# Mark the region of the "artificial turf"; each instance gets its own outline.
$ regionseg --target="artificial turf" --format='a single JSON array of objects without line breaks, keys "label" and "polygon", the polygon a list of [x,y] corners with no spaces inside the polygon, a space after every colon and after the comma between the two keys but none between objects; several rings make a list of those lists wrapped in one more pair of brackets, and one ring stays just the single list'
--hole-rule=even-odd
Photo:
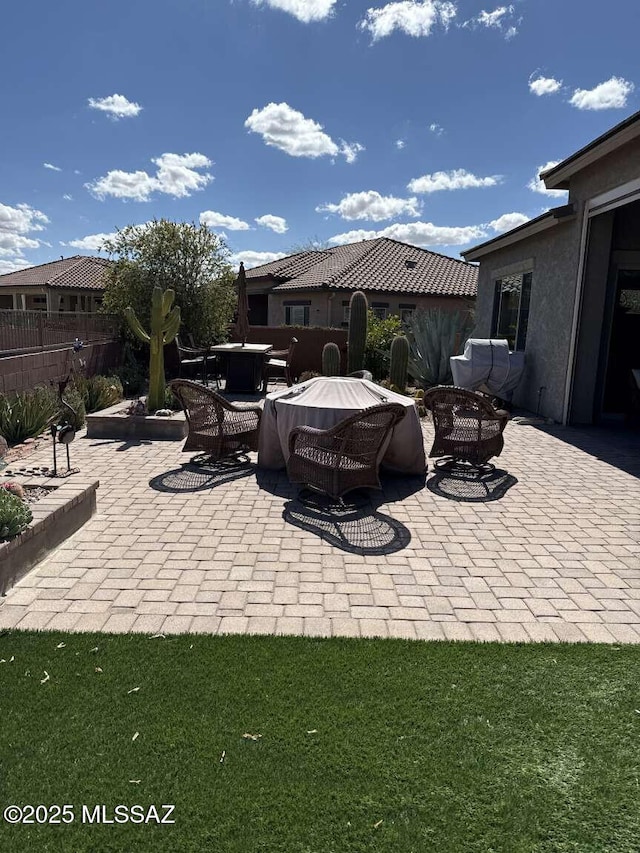
[{"label": "artificial turf", "polygon": [[[73,823],[11,826],[0,819],[0,851],[150,851],[236,853],[472,852],[629,853],[640,849],[640,651],[639,647],[465,644],[307,638],[107,635],[5,632],[0,642],[0,805],[73,805]],[[175,804],[174,824],[82,824],[82,805],[106,805],[105,817],[112,819],[115,805]]]}]

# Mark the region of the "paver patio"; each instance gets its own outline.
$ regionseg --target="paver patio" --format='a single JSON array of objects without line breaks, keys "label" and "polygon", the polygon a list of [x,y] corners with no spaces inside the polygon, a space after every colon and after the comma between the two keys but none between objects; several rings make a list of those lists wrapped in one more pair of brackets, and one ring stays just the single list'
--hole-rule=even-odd
[{"label": "paver patio", "polygon": [[[388,478],[382,495],[361,512],[334,525],[299,503],[285,474],[230,467],[224,472],[181,466],[190,459],[175,442],[129,443],[83,439],[73,445],[73,464],[80,468],[79,479],[100,478],[97,515],[10,591],[0,606],[0,628],[161,632],[264,633],[519,641],[592,641],[618,643],[640,641],[640,436],[606,431],[535,427],[510,423],[505,433],[505,451],[495,462],[517,482],[498,476],[496,500],[471,502],[444,497],[455,485],[429,472],[426,486],[414,480]],[[28,463],[49,464],[48,451],[39,450]],[[432,425],[425,423],[425,440],[430,447]]]}]

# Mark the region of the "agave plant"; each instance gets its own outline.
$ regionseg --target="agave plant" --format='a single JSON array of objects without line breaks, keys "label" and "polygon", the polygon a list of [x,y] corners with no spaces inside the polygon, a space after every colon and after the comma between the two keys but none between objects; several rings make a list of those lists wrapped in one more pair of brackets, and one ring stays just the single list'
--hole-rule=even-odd
[{"label": "agave plant", "polygon": [[438,308],[415,311],[408,320],[407,336],[409,341],[410,349],[408,372],[419,387],[428,388],[437,385],[453,383],[449,359],[460,352],[471,332],[472,322],[470,314],[457,311],[448,311]]}]

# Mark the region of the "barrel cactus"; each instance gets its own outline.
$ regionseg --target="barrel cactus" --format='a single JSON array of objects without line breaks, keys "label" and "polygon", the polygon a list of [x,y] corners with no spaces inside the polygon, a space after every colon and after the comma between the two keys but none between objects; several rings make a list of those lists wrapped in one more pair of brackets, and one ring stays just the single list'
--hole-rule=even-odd
[{"label": "barrel cactus", "polygon": [[149,392],[147,402],[148,412],[154,412],[164,406],[165,389],[166,385],[164,367],[164,346],[174,340],[179,330],[180,322],[180,309],[177,305],[172,307],[175,296],[174,290],[170,289],[163,291],[161,287],[157,286],[153,289],[150,333],[145,332],[132,307],[125,308],[125,315],[131,329],[140,340],[150,345],[149,380]]},{"label": "barrel cactus", "polygon": [[335,342],[329,342],[324,345],[322,353],[322,371],[324,376],[339,376],[340,374],[341,359],[339,347]]},{"label": "barrel cactus", "polygon": [[368,314],[368,304],[366,295],[360,291],[356,291],[351,297],[349,309],[348,348],[348,373],[362,370],[364,365],[364,356],[367,336]]},{"label": "barrel cactus", "polygon": [[389,377],[392,385],[397,387],[402,392],[406,390],[408,371],[409,347],[408,339],[404,336],[396,336],[392,342],[390,352],[390,373]]},{"label": "barrel cactus", "polygon": [[10,539],[21,533],[29,524],[33,519],[32,513],[28,505],[16,495],[11,493],[5,489],[0,489],[0,541]]}]

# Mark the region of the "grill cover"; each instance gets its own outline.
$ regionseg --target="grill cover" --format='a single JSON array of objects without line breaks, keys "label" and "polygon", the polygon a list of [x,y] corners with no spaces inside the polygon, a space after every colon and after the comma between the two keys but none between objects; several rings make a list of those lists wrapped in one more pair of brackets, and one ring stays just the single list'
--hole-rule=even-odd
[{"label": "grill cover", "polygon": [[469,390],[475,390],[484,384],[490,393],[509,402],[519,382],[524,368],[524,352],[510,352],[507,340],[500,339],[470,339],[466,342],[463,355],[451,357],[450,362],[454,385]]}]

